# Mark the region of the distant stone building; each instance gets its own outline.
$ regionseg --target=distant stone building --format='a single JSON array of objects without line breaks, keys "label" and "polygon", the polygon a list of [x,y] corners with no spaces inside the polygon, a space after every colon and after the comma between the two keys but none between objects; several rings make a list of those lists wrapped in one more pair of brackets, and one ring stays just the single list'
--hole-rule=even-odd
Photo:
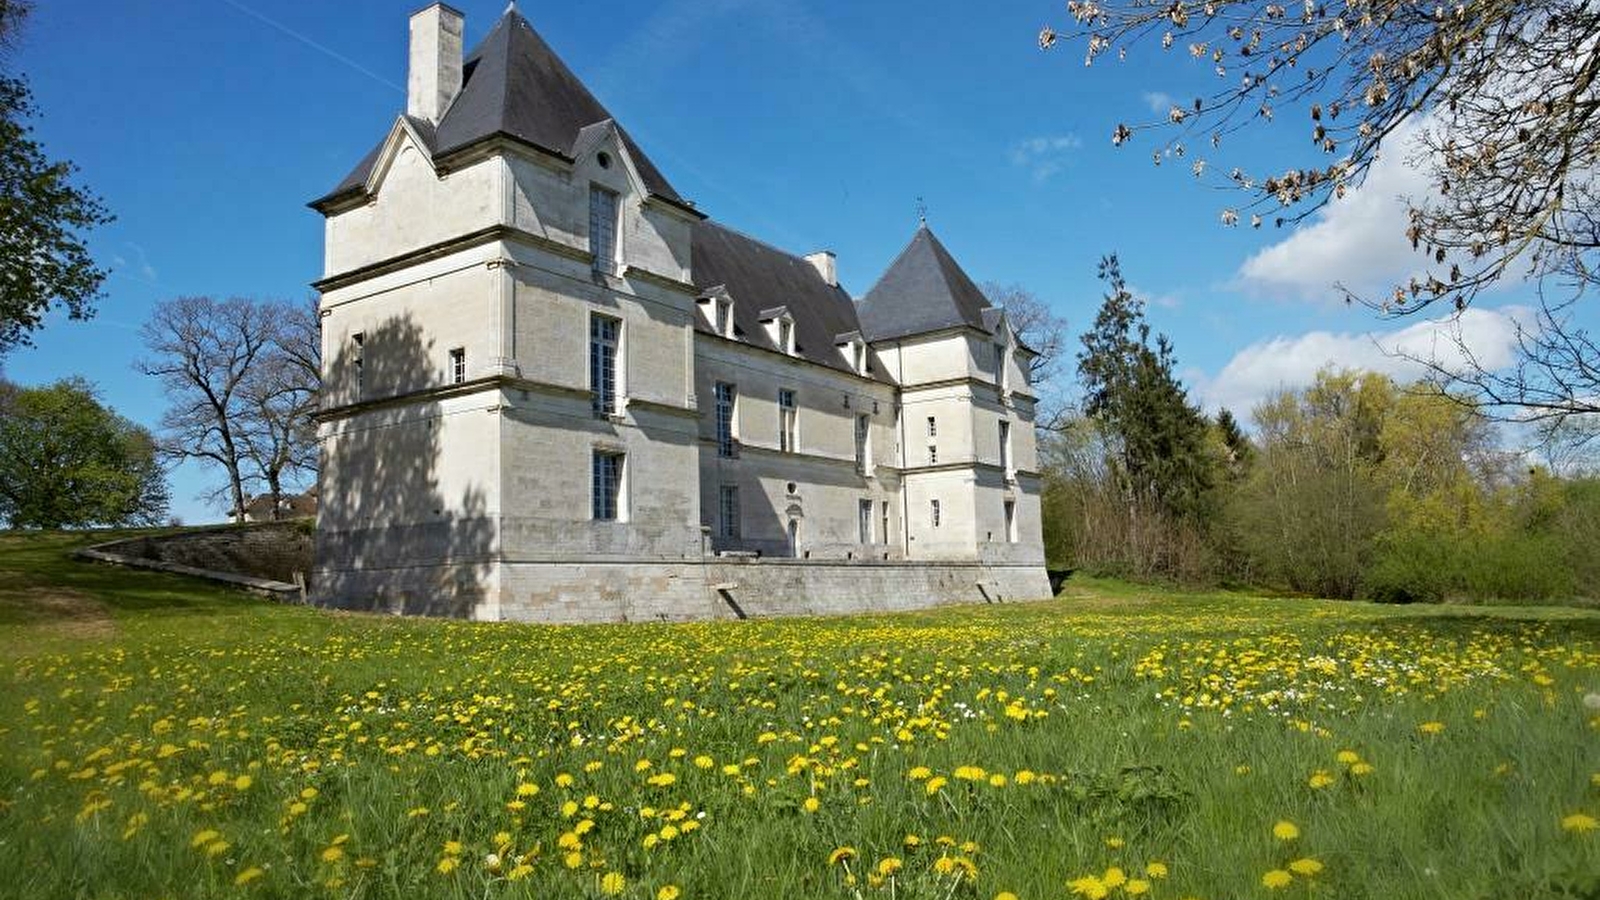
[{"label": "distant stone building", "polygon": [[237,516],[238,510],[230,510],[228,514],[229,518],[241,518],[246,522],[262,522],[306,518],[314,518],[317,514],[317,504],[316,489],[301,494],[281,496],[275,503],[271,495],[263,494],[248,498],[245,503],[242,516]]},{"label": "distant stone building", "polygon": [[325,272],[320,289],[326,368],[315,594],[324,604],[492,619],[583,621],[836,611],[1046,597],[1028,349],[925,225],[872,289],[857,301],[839,286],[831,251],[795,256],[711,220],[674,187],[515,9],[509,9],[477,48],[463,58],[461,13],[439,3],[412,15],[407,107],[381,142],[334,190],[311,205],[326,216]]}]

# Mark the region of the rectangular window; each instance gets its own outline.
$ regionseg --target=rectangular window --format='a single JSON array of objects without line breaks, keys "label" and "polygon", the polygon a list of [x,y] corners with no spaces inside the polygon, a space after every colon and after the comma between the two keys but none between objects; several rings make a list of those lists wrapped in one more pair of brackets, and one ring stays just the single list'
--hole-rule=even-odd
[{"label": "rectangular window", "polygon": [[462,384],[466,379],[466,357],[464,348],[456,348],[449,351],[449,361],[450,383],[455,384]]},{"label": "rectangular window", "polygon": [[720,487],[719,500],[719,532],[721,537],[736,539],[740,537],[740,519],[739,492],[737,486],[724,485]]},{"label": "rectangular window", "polygon": [[617,360],[621,320],[598,314],[590,314],[590,387],[592,395],[592,408],[596,416],[611,416],[617,414]]},{"label": "rectangular window", "polygon": [[595,450],[592,459],[592,515],[596,521],[620,521],[624,455],[618,452]]},{"label": "rectangular window", "polygon": [[927,419],[927,437],[937,437],[937,422],[936,417],[930,415]]},{"label": "rectangular window", "polygon": [[793,334],[793,324],[786,320],[780,320],[778,329],[779,333],[779,346],[783,353],[791,353],[793,350],[792,342]]},{"label": "rectangular window", "polygon": [[1001,420],[998,425],[999,433],[999,450],[1001,467],[1009,474],[1011,470],[1010,435],[1010,421]]},{"label": "rectangular window", "polygon": [[858,509],[858,535],[860,544],[873,544],[872,524],[873,514],[873,502],[869,499],[859,500]]},{"label": "rectangular window", "polygon": [[928,465],[938,465],[938,455],[937,446],[930,444],[927,449],[928,453]]},{"label": "rectangular window", "polygon": [[718,456],[725,458],[737,457],[737,447],[735,441],[734,425],[736,394],[736,387],[732,384],[719,382],[714,385],[715,422]]},{"label": "rectangular window", "polygon": [[797,452],[797,410],[794,390],[780,389],[778,393],[779,417],[779,437],[780,451],[787,453]]},{"label": "rectangular window", "polygon": [[858,471],[864,473],[868,471],[869,449],[869,435],[870,419],[867,414],[858,414],[856,418],[855,439],[855,458]]},{"label": "rectangular window", "polygon": [[617,263],[618,197],[616,193],[597,185],[591,186],[589,236],[594,268],[604,272],[615,272]]},{"label": "rectangular window", "polygon": [[1004,505],[1005,531],[1008,542],[1015,543],[1017,540],[1015,500],[1005,500]]},{"label": "rectangular window", "polygon": [[887,544],[890,540],[890,503],[886,500],[880,502],[881,523],[880,536],[883,543]]},{"label": "rectangular window", "polygon": [[353,355],[352,367],[356,399],[361,399],[364,395],[364,333],[358,333],[352,335]]},{"label": "rectangular window", "polygon": [[995,382],[998,386],[1004,388],[1006,381],[1006,348],[1002,345],[996,344],[994,350]]},{"label": "rectangular window", "polygon": [[867,368],[866,359],[866,348],[864,344],[860,343],[856,343],[853,348],[854,352],[853,357],[855,369],[858,374],[865,374]]},{"label": "rectangular window", "polygon": [[930,521],[932,527],[937,528],[941,526],[941,505],[939,500],[935,499],[930,501]]},{"label": "rectangular window", "polygon": [[732,303],[724,301],[718,301],[716,326],[718,334],[727,337],[733,337]]}]

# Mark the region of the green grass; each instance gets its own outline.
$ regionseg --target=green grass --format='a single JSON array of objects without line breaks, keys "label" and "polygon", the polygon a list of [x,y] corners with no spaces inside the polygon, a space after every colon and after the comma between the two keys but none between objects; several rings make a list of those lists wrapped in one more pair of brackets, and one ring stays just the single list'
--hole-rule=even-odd
[{"label": "green grass", "polygon": [[[1384,607],[1074,581],[1056,602],[850,618],[665,625],[546,627],[376,618],[278,606],[189,579],[78,563],[67,552],[106,536],[0,535],[0,871],[0,895],[23,897],[597,897],[620,876],[620,897],[652,898],[669,885],[685,898],[1059,898],[1094,895],[1117,875],[1149,882],[1148,897],[1506,898],[1600,896],[1600,832],[1562,826],[1573,815],[1600,817],[1600,712],[1584,704],[1600,687],[1600,613],[1562,608]],[[1300,859],[1322,867],[1273,891],[1261,878]],[[1279,820],[1299,828],[1293,842],[1273,837]]]}]

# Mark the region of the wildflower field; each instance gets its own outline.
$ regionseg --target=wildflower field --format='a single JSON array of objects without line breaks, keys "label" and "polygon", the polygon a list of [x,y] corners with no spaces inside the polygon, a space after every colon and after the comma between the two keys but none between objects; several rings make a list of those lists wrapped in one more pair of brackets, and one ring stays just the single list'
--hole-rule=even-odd
[{"label": "wildflower field", "polygon": [[0,535],[0,895],[21,897],[880,898],[1511,898],[1600,896],[1600,615],[1584,610],[1424,608],[1147,591],[1113,584],[1075,584],[1058,601],[849,618],[667,625],[548,627],[390,619],[280,607],[180,578],[69,563],[63,552],[82,538]]}]

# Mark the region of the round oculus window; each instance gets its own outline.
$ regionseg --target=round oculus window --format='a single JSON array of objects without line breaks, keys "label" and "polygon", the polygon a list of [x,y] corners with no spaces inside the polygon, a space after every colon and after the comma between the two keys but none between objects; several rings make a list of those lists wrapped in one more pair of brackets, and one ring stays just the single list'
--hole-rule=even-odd
[{"label": "round oculus window", "polygon": [[607,170],[611,165],[612,160],[610,154],[603,151],[598,153],[596,159],[600,167]]}]

